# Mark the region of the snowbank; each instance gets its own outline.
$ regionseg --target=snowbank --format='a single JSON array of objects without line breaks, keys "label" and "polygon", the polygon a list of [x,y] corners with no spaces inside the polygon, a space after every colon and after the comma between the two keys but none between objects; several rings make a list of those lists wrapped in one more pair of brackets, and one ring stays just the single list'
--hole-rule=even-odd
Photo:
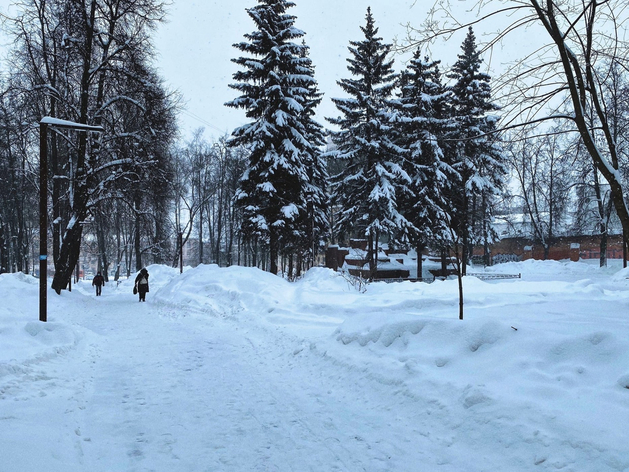
[{"label": "snowbank", "polygon": [[38,321],[39,307],[39,279],[18,272],[17,274],[0,274],[0,298],[2,302],[0,309],[0,377],[4,373],[18,369],[16,366],[37,362],[51,358],[76,345],[81,338],[80,332],[67,324],[56,322],[42,323]]}]

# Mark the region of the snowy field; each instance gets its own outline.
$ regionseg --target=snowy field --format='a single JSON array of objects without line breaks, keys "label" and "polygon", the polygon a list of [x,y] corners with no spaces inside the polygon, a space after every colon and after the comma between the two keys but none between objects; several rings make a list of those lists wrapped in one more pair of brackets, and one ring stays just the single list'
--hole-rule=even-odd
[{"label": "snowy field", "polygon": [[493,281],[465,278],[465,321],[458,321],[457,282],[371,284],[363,294],[329,269],[313,269],[295,284],[254,269],[204,266],[184,271],[150,265],[151,289],[144,304],[132,295],[132,281],[107,284],[98,299],[87,281],[58,296],[49,291],[49,323],[38,322],[38,280],[19,274],[0,275],[0,472],[139,471],[313,471],[472,472],[556,471],[595,472],[629,471],[629,274],[616,260],[605,270],[588,263],[532,261],[499,265],[486,271],[523,274],[521,279]]}]

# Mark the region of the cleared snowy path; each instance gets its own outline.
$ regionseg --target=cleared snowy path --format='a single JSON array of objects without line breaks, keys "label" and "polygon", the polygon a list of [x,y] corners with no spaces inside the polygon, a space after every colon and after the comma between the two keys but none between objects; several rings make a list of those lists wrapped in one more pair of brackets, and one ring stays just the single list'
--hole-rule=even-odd
[{"label": "cleared snowy path", "polygon": [[328,366],[324,372],[307,352],[287,352],[262,330],[247,332],[228,320],[189,321],[184,317],[170,319],[171,309],[150,302],[139,304],[128,296],[107,294],[101,298],[87,297],[80,302],[82,309],[62,316],[85,328],[85,336],[74,349],[40,363],[19,378],[20,390],[40,394],[15,399],[9,419],[40,432],[33,439],[33,447],[41,448],[43,454],[5,458],[2,472],[52,469],[102,471],[123,470],[188,471],[343,471],[414,470],[423,453],[409,445],[407,424],[399,424],[401,411],[392,412],[396,399],[382,403],[387,396],[378,382],[369,382],[364,378],[350,378],[342,367]]},{"label": "cleared snowy path", "polygon": [[[149,302],[128,313],[116,316],[115,326],[107,336],[108,345],[94,349],[90,370],[93,377],[85,403],[90,406],[84,412],[82,435],[90,441],[83,444],[84,462],[89,470],[112,470],[112,459],[122,470],[362,470],[373,470],[374,460],[390,464],[390,456],[396,452],[389,435],[370,452],[372,445],[364,443],[357,434],[368,422],[363,405],[369,398],[340,398],[331,391],[330,380],[303,371],[303,366],[289,365],[284,354],[261,347],[244,333],[236,332],[233,325],[217,322],[210,325],[188,324],[159,317]],[[371,421],[372,427],[381,425],[383,421]],[[302,382],[310,378],[311,384]]]}]

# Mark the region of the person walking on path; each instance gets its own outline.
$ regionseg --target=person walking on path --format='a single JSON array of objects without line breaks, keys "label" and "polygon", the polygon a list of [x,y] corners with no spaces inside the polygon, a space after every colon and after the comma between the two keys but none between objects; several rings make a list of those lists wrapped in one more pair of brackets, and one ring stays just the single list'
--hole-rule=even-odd
[{"label": "person walking on path", "polygon": [[134,294],[136,290],[139,296],[139,302],[145,302],[146,293],[149,292],[149,285],[148,281],[149,277],[149,274],[146,268],[142,268],[136,277],[135,282],[135,287]]},{"label": "person walking on path", "polygon": [[102,287],[105,283],[104,277],[102,276],[100,272],[98,272],[92,281],[92,286],[96,286],[96,296],[101,296],[102,291]]}]

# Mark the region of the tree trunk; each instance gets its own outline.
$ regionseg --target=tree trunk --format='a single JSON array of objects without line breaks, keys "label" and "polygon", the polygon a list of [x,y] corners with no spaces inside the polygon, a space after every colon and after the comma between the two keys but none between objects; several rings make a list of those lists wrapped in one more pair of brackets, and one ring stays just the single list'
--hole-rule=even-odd
[{"label": "tree trunk", "polygon": [[105,226],[102,214],[98,210],[95,215],[97,243],[99,255],[98,268],[107,283],[109,281],[108,274],[109,271],[108,268],[110,264],[107,255],[106,232]]},{"label": "tree trunk", "polygon": [[[234,239],[234,233],[233,228],[230,227],[229,238],[227,246],[227,258],[226,262],[227,266],[231,266],[233,262],[233,257],[232,255]],[[238,265],[240,265],[240,245],[238,245],[239,249],[238,254]]]},{"label": "tree trunk", "polygon": [[376,278],[378,269],[378,265],[379,243],[379,233],[377,230],[375,237],[374,246],[374,270],[371,275],[371,279],[372,279]]},{"label": "tree trunk", "polygon": [[463,184],[463,206],[462,204],[463,211],[461,229],[461,242],[460,255],[459,252],[459,248],[457,248],[457,256],[463,275],[465,275],[468,262],[468,249],[470,241],[470,215],[469,200],[466,189],[466,181]]},{"label": "tree trunk", "polygon": [[122,262],[123,252],[123,248],[121,247],[120,240],[120,235],[118,232],[117,237],[117,241],[116,254],[117,252],[116,268],[114,277],[114,281],[118,281],[120,277],[120,269]]},{"label": "tree trunk", "polygon": [[296,273],[296,278],[297,278],[301,277],[302,271],[302,267],[304,262],[303,259],[302,253],[301,252],[297,254]]},{"label": "tree trunk", "polygon": [[607,265],[608,230],[610,216],[613,208],[611,198],[608,202],[607,209],[605,207],[596,169],[594,169],[594,179],[600,222],[599,228],[601,237],[600,244],[600,267],[606,267]]},{"label": "tree trunk", "polygon": [[416,250],[417,254],[417,279],[421,279],[423,275],[423,258],[422,254],[424,249],[425,249],[425,245],[421,244],[417,244]]},{"label": "tree trunk", "polygon": [[367,248],[366,257],[368,261],[369,271],[369,277],[370,281],[373,278],[375,270],[374,253],[374,241],[373,234],[370,232],[367,239]]},{"label": "tree trunk", "polygon": [[165,260],[164,254],[165,250],[165,237],[163,229],[163,225],[160,218],[155,218],[155,234],[153,256],[153,262],[157,264],[163,264]]},{"label": "tree trunk", "polygon": [[459,302],[459,319],[462,320],[464,319],[464,309],[463,288],[463,281],[462,283],[463,277],[460,268],[457,274],[458,278],[458,282]]},{"label": "tree trunk", "polygon": [[271,229],[269,233],[270,259],[270,272],[275,275],[279,274],[278,273],[278,248],[277,235],[275,230]]},{"label": "tree trunk", "polygon": [[607,265],[607,255],[608,239],[608,235],[606,231],[605,231],[601,233],[600,248],[600,267],[606,267]]},{"label": "tree trunk", "polygon": [[466,271],[466,267],[468,263],[468,244],[469,242],[468,237],[467,230],[464,230],[462,242],[461,254],[456,257],[460,257],[459,262],[461,266],[461,270],[465,276]]},{"label": "tree trunk", "polygon": [[199,253],[198,264],[200,265],[204,263],[204,254],[203,231],[203,225],[204,221],[203,214],[203,209],[201,208],[199,212],[199,222],[198,229],[199,233],[198,238],[199,236],[198,249]]},{"label": "tree trunk", "polygon": [[[76,179],[70,184],[75,187],[71,204],[72,209],[69,222],[64,235],[52,284],[52,288],[60,295],[61,290],[66,288],[70,280],[74,268],[79,259],[82,234],[82,224],[87,215],[88,194],[87,158],[87,133],[80,132],[77,153]],[[83,21],[86,26],[85,39],[83,55],[83,68],[80,89],[81,89],[79,113],[79,123],[88,124],[88,108],[93,44],[96,7],[96,1],[92,1],[88,18],[84,17]],[[85,10],[84,15],[88,14]]]},{"label": "tree trunk", "polygon": [[5,238],[3,225],[0,225],[0,274],[9,272],[8,252],[7,247],[6,239]]},{"label": "tree trunk", "polygon": [[482,222],[483,244],[483,256],[484,266],[486,267],[491,265],[488,224],[487,218],[488,214],[488,207],[487,196],[485,192],[483,192],[482,209]]},{"label": "tree trunk", "polygon": [[622,265],[623,269],[627,269],[627,233],[623,228],[622,233]]},{"label": "tree trunk", "polygon": [[139,212],[136,211],[135,215],[134,224],[134,248],[136,263],[136,271],[140,271],[143,267],[142,262],[141,241],[140,222],[140,217]]},{"label": "tree trunk", "polygon": [[71,278],[74,268],[78,261],[80,252],[80,247],[82,236],[82,226],[79,222],[85,218],[73,217],[74,224],[66,229],[64,236],[62,245],[52,284],[52,287],[59,295],[62,290],[66,289]]},{"label": "tree trunk", "polygon": [[217,204],[218,212],[216,218],[216,228],[215,251],[215,259],[216,263],[220,265],[221,258],[220,255],[221,252],[220,249],[222,239],[223,229],[223,220],[224,206],[223,202],[224,182],[224,171],[221,165],[221,176],[218,191],[218,199]]},{"label": "tree trunk", "polygon": [[462,256],[460,253],[460,248],[458,242],[455,242],[454,246],[455,252],[456,265],[457,273],[458,284],[459,302],[459,320],[464,320],[464,309],[463,286],[463,281],[462,265]]},{"label": "tree trunk", "polygon": [[293,275],[294,267],[293,269],[294,261],[294,256],[292,252],[291,252],[288,258],[288,278],[289,280],[293,280]]}]

